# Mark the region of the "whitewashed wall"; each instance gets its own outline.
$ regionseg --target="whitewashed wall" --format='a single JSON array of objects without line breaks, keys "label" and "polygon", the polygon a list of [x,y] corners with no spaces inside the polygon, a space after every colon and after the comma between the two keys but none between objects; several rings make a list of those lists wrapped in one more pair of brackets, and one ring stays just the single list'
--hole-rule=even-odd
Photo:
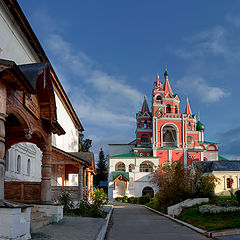
[{"label": "whitewashed wall", "polygon": [[18,64],[22,64],[38,62],[39,60],[37,56],[31,48],[30,45],[24,36],[21,32],[16,26],[16,24],[1,1],[0,2],[0,58],[5,59],[12,60],[16,62]]},{"label": "whitewashed wall", "polygon": [[70,152],[78,151],[78,131],[68,113],[62,103],[57,94],[55,94],[55,98],[57,107],[57,115],[58,121],[65,131],[65,135],[58,136],[57,134],[53,134],[52,137],[52,142],[54,146],[65,151]]},{"label": "whitewashed wall", "polygon": [[[14,145],[9,149],[7,154],[6,155],[6,163],[5,180],[8,181],[21,181],[40,182],[41,180],[41,165],[42,153],[40,149],[34,144],[28,143],[20,143]],[[17,171],[17,161],[19,155],[21,160],[20,163],[20,171]],[[30,170],[29,174],[27,171],[28,165],[28,158],[30,161]]]},{"label": "whitewashed wall", "polygon": [[[156,185],[152,182],[153,174],[152,172],[140,172],[139,170],[140,164],[146,161],[151,162],[152,162],[154,166],[154,170],[157,169],[159,162],[158,158],[149,157],[133,158],[135,157],[127,158],[111,158],[110,156],[109,161],[109,166],[108,187],[108,196],[110,200],[118,196],[114,193],[114,185],[112,179],[112,172],[115,171],[115,165],[120,162],[123,162],[125,165],[126,172],[129,172],[129,173],[130,182],[128,184],[128,192],[126,195],[130,197],[131,196],[137,197],[142,196],[142,190],[146,187],[148,186],[153,188],[154,192],[155,195],[158,189]],[[129,171],[129,164],[133,164],[135,168],[132,172],[130,172]]]},{"label": "whitewashed wall", "polygon": [[[24,64],[35,63],[40,62],[36,54],[20,29],[5,6],[2,0],[0,0],[0,58],[14,61],[18,64]],[[55,93],[56,100],[58,121],[67,133],[63,136],[53,135],[53,145],[65,151],[78,151],[78,135],[77,130],[74,125],[70,117],[57,95]],[[6,172],[6,180],[16,180],[37,181],[41,181],[41,178],[39,178],[38,174],[30,177],[23,174],[16,174],[15,170],[11,168],[10,172]],[[19,144],[21,145],[16,144],[9,151],[10,162],[14,162],[16,151],[21,152],[23,160],[28,157],[24,155],[29,149],[29,145]],[[39,165],[39,159],[35,166],[38,166],[38,172],[42,173],[41,172],[41,165]],[[36,169],[32,168],[30,172],[34,172]],[[36,160],[39,156],[35,156]],[[23,151],[24,145],[25,149]]]}]

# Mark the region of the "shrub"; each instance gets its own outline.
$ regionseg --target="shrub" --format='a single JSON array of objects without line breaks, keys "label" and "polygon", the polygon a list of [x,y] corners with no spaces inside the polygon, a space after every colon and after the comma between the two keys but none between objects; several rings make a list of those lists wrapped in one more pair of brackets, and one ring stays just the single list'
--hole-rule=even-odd
[{"label": "shrub", "polygon": [[102,188],[100,189],[95,189],[92,197],[93,203],[100,207],[101,207],[106,204],[107,204],[108,201],[107,196],[107,195],[103,189]]},{"label": "shrub", "polygon": [[142,195],[144,196],[139,197],[139,204],[145,204],[149,202],[150,202],[151,198],[152,197],[148,194],[146,195]]},{"label": "shrub", "polygon": [[173,164],[170,166],[168,165],[162,168],[155,172],[155,175],[153,181],[157,184],[159,188],[159,192],[155,196],[157,202],[156,205],[157,209],[161,210],[165,212],[168,207],[175,204],[185,200],[189,198],[204,197],[209,197],[213,196],[214,190],[214,178],[211,176],[204,176],[202,172],[198,172],[194,174],[191,170],[187,169],[178,161],[175,165]]},{"label": "shrub", "polygon": [[69,193],[67,192],[62,192],[62,193],[58,199],[59,204],[64,206],[63,211],[64,209],[64,213],[68,213],[73,209],[74,205],[74,204]]},{"label": "shrub", "polygon": [[236,199],[239,205],[240,203],[240,190],[237,190],[235,193]]},{"label": "shrub", "polygon": [[234,214],[235,213],[239,213],[240,211],[240,207],[224,207],[212,205],[207,205],[209,204],[205,205],[199,206],[199,212],[202,214],[213,214],[226,213],[230,213]]},{"label": "shrub", "polygon": [[139,203],[138,202],[138,198],[136,197],[132,197],[128,198],[128,203],[135,204]]}]

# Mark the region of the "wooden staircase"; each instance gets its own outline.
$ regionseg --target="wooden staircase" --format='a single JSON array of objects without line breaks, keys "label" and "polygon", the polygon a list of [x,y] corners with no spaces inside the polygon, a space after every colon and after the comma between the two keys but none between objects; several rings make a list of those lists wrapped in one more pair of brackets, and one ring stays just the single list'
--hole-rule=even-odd
[{"label": "wooden staircase", "polygon": [[31,216],[30,229],[31,233],[36,233],[43,227],[47,225],[51,222],[51,217],[46,215],[46,213],[39,211],[38,207],[35,207],[31,208]]}]

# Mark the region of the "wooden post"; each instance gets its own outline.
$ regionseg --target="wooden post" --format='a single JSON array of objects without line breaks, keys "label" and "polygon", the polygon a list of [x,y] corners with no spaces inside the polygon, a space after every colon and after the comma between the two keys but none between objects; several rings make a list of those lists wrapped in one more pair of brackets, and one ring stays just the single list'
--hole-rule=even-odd
[{"label": "wooden post", "polygon": [[41,203],[44,204],[50,204],[52,200],[51,197],[51,170],[52,154],[51,135],[49,133],[46,145],[43,150],[42,165],[42,172],[41,191]]},{"label": "wooden post", "polygon": [[6,87],[3,81],[3,80],[0,79],[0,200],[4,200],[4,174],[5,170],[4,163],[5,163],[4,159],[5,151],[5,130],[6,112],[6,100],[7,98]]},{"label": "wooden post", "polygon": [[84,195],[83,190],[83,166],[79,165],[79,169],[78,180],[78,187],[79,195],[79,199],[82,200]]}]

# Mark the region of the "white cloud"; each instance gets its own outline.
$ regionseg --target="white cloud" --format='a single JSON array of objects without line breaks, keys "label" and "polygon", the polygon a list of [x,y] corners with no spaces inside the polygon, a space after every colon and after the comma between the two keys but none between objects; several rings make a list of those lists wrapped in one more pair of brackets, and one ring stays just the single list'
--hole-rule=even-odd
[{"label": "white cloud", "polygon": [[[135,126],[135,113],[141,103],[144,95],[130,85],[121,77],[117,76],[113,76],[97,68],[95,62],[87,57],[84,53],[75,51],[71,44],[63,40],[61,35],[51,34],[46,41],[48,49],[54,55],[53,61],[55,69],[60,69],[61,75],[64,76],[64,86],[66,85],[73,105],[80,118],[83,122],[87,122],[111,132],[122,127],[128,127]],[[71,82],[73,78],[79,80],[77,81]]]},{"label": "white cloud", "polygon": [[209,86],[208,83],[201,77],[187,76],[185,77],[184,77],[178,81],[177,82],[177,88],[186,93],[187,94],[195,96],[203,102],[210,103],[216,102],[225,97],[229,96],[231,94],[230,93],[225,91],[222,89],[218,87]]},{"label": "white cloud", "polygon": [[232,55],[231,51],[226,43],[226,36],[227,36],[225,28],[221,26],[216,26],[216,27],[201,32],[188,37],[185,37],[183,40],[185,44],[185,47],[178,50],[177,51],[177,55],[183,58],[188,59],[207,56],[207,55],[212,54],[216,56],[222,55],[225,56]]}]

